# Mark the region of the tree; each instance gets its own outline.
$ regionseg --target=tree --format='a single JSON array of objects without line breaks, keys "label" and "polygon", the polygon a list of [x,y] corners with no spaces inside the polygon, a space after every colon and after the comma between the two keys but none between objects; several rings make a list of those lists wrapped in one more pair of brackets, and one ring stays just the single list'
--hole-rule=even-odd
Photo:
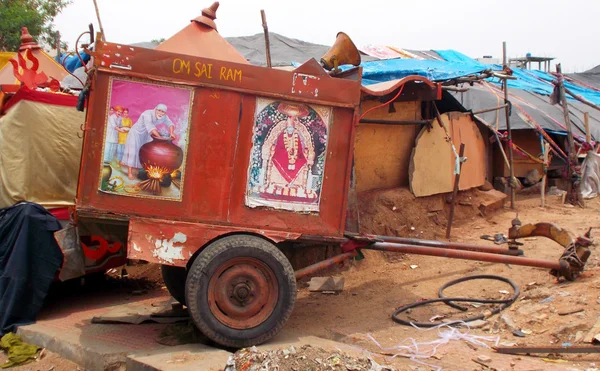
[{"label": "tree", "polygon": [[58,32],[54,27],[53,20],[65,7],[71,3],[71,0],[0,0],[0,51],[17,51],[20,45],[21,27],[27,27],[29,32],[37,42],[54,48],[58,37]]}]

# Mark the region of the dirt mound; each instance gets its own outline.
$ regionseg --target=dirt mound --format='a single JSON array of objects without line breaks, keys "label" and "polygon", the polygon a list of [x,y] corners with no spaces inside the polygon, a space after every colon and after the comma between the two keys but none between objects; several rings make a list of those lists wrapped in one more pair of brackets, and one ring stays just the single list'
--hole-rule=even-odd
[{"label": "dirt mound", "polygon": [[[360,227],[362,233],[429,239],[438,239],[444,237],[449,215],[451,194],[436,195],[416,198],[407,187],[390,189],[367,191],[358,195]],[[453,226],[465,221],[469,221],[482,216],[479,210],[479,205],[483,202],[493,200],[495,196],[489,192],[473,189],[458,193],[458,203],[455,208]]]}]

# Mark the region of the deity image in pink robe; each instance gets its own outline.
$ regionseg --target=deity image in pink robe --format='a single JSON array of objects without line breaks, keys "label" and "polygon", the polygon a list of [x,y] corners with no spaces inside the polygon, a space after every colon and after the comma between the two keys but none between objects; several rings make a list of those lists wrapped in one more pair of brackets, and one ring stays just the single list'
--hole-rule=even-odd
[{"label": "deity image in pink robe", "polygon": [[313,108],[303,104],[276,102],[266,107],[258,114],[255,132],[252,163],[251,164],[247,203],[250,207],[261,206],[268,206],[283,209],[310,211],[318,210],[325,156],[327,133],[327,125]]}]

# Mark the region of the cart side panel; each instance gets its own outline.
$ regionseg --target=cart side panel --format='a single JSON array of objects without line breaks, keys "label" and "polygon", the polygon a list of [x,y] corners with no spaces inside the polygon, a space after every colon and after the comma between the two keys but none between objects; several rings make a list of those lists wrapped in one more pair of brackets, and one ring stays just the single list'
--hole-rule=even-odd
[{"label": "cart side panel", "polygon": [[[197,99],[193,110],[194,116],[188,152],[184,196],[184,201],[191,204],[190,216],[206,221],[226,221],[230,199],[230,191],[233,174],[234,149],[236,145],[238,134],[241,95],[236,92],[218,89],[196,89]],[[182,219],[185,215],[178,215],[178,219]]]},{"label": "cart side panel", "polygon": [[[123,218],[154,218],[170,222],[209,223],[227,226],[231,230],[265,230],[329,236],[341,236],[343,232],[345,209],[352,151],[355,116],[360,94],[360,82],[333,78],[305,67],[302,73],[298,73],[192,58],[186,65],[193,66],[219,64],[236,73],[232,75],[238,82],[218,79],[218,74],[205,83],[205,74],[184,76],[178,67],[184,56],[169,53],[123,48],[118,53],[108,50],[98,52],[96,63],[98,70],[93,82],[86,123],[77,202],[78,212]],[[132,79],[146,84],[190,90],[191,107],[189,117],[183,176],[179,183],[183,186],[179,198],[164,199],[126,194],[124,189],[115,193],[99,189],[103,170],[104,144],[110,100],[111,81]],[[296,106],[303,106],[310,111],[317,106],[324,110],[329,125],[326,135],[327,151],[320,150],[325,159],[324,171],[311,171],[309,184],[319,183],[320,203],[310,211],[285,210],[248,204],[246,196],[249,186],[249,178],[257,112],[257,100],[271,99],[276,109],[280,103]],[[109,57],[119,55],[131,68],[128,72],[113,68]],[[317,121],[309,117],[303,117],[304,123]],[[123,173],[116,169],[112,173],[123,177]],[[102,44],[108,48],[119,48],[110,44]],[[310,138],[320,140],[311,131]],[[148,100],[148,105],[153,107],[156,103]],[[276,121],[281,122],[283,116],[279,116]]]},{"label": "cart side panel", "polygon": [[[143,198],[112,194],[99,191],[99,175],[101,171],[104,139],[106,127],[106,113],[108,102],[108,90],[110,75],[100,72],[96,81],[96,98],[92,100],[96,114],[89,117],[85,141],[91,149],[85,152],[80,174],[80,196],[78,204],[79,209],[92,209],[99,212],[108,212],[126,215],[134,215],[182,220],[224,221],[227,217],[229,197],[232,174],[233,150],[236,142],[239,122],[240,94],[236,92],[214,89],[198,88],[194,90],[184,172],[182,183],[182,197],[180,201],[163,200],[154,198]],[[113,172],[124,179],[125,173]],[[120,81],[126,78],[118,77]]]},{"label": "cart side panel", "polygon": [[163,264],[184,267],[190,259],[198,250],[209,242],[227,234],[238,233],[248,233],[262,236],[275,243],[285,240],[292,240],[298,238],[299,234],[284,232],[258,230],[251,230],[247,228],[231,227],[197,223],[175,222],[157,219],[138,218],[134,217],[130,219],[127,252],[129,259],[136,259]]},{"label": "cart side panel", "polygon": [[339,235],[343,233],[343,227],[340,222],[344,217],[346,203],[345,199],[349,182],[347,165],[350,160],[351,136],[353,132],[353,110],[344,108],[334,108],[328,138],[325,167],[320,205],[318,213],[305,213],[263,208],[247,208],[245,201],[248,179],[248,168],[250,161],[252,142],[253,126],[247,124],[254,121],[256,96],[244,96],[243,101],[242,117],[241,121],[245,124],[241,126],[236,157],[235,171],[231,199],[229,219],[233,224],[262,226],[262,228],[300,231],[307,234],[324,235]]}]

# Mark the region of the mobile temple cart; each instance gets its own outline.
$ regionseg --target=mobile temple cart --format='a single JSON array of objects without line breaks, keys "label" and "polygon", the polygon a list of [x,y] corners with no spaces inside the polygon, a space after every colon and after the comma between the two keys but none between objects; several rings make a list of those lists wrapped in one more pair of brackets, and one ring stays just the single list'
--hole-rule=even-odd
[{"label": "mobile temple cart", "polygon": [[[94,70],[91,80],[74,222],[81,236],[96,235],[103,253],[126,249],[127,257],[162,264],[165,283],[173,297],[185,304],[198,328],[213,341],[226,346],[243,347],[266,342],[282,328],[292,312],[296,298],[296,279],[338,262],[355,257],[362,248],[552,268],[557,275],[571,278],[582,270],[589,253],[589,238],[573,240],[553,225],[521,226],[517,220],[511,229],[509,248],[492,247],[345,233],[345,227],[355,131],[360,112],[361,67],[337,71],[338,56],[335,52],[319,62],[312,59],[292,72],[163,52],[98,41],[94,53]],[[341,244],[344,253],[295,272],[278,245],[290,241]],[[557,262],[524,258],[514,239],[532,235],[545,235],[564,245],[566,251]],[[417,77],[409,82],[441,96],[441,86]]]}]

